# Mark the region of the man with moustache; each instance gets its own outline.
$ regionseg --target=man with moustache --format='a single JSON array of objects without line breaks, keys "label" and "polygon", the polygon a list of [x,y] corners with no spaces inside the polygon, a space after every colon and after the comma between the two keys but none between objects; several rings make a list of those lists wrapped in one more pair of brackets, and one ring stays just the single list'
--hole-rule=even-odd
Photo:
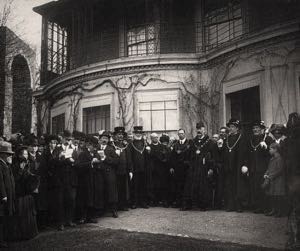
[{"label": "man with moustache", "polygon": [[251,190],[251,205],[254,209],[254,213],[263,213],[267,209],[265,192],[263,190],[261,186],[264,181],[264,175],[267,169],[270,157],[268,149],[269,145],[273,142],[272,138],[264,134],[265,126],[263,121],[254,121],[252,125],[252,134],[250,137],[248,146],[249,150],[249,174]]},{"label": "man with moustache", "polygon": [[9,217],[13,215],[14,211],[15,189],[15,184],[13,174],[11,168],[12,161],[12,157],[14,153],[12,150],[11,144],[3,140],[4,141],[0,141],[0,248],[7,248],[8,246],[6,242],[4,242],[4,230],[8,227],[5,227],[9,221]]},{"label": "man with moustache", "polygon": [[239,120],[233,118],[227,123],[227,127],[229,127],[229,134],[225,142],[226,146],[224,156],[224,163],[225,197],[226,211],[232,211],[243,212],[243,206],[247,201],[249,197],[249,171],[247,166],[248,154],[247,142],[244,135],[241,131],[241,124]]},{"label": "man with moustache", "polygon": [[129,164],[130,162],[129,157],[130,159],[130,155],[127,141],[124,139],[126,139],[126,135],[125,128],[123,127],[115,127],[114,132],[115,140],[111,143],[114,148],[116,153],[119,155],[120,159],[119,163],[116,168],[117,183],[118,195],[118,209],[122,211],[128,211],[129,189],[129,181],[132,179],[133,175],[131,168],[132,168]]},{"label": "man with moustache", "polygon": [[186,185],[191,186],[191,198],[194,203],[203,211],[212,206],[213,195],[215,187],[216,177],[215,163],[215,159],[217,155],[217,145],[215,141],[208,136],[204,123],[200,122],[196,124],[197,136],[193,139],[192,143],[191,152],[191,175],[192,173],[191,180],[187,180]]},{"label": "man with moustache", "polygon": [[147,162],[148,158],[148,154],[146,148],[147,147],[144,139],[143,138],[143,126],[134,126],[134,132],[133,130],[134,137],[132,143],[128,145],[130,157],[130,168],[133,173],[133,177],[130,183],[131,207],[133,209],[137,208],[138,206],[144,208],[149,208],[147,204],[148,189],[148,164]]}]

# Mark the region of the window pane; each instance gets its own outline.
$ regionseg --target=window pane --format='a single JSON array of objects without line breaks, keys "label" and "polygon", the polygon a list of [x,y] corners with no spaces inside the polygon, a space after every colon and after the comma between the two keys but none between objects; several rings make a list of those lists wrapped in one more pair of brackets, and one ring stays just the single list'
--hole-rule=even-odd
[{"label": "window pane", "polygon": [[139,105],[139,110],[150,110],[150,102],[140,102]]},{"label": "window pane", "polygon": [[167,110],[166,113],[166,130],[178,130],[178,114],[177,110]]},{"label": "window pane", "polygon": [[151,116],[150,111],[140,111],[139,114],[139,125],[143,126],[143,129],[147,131],[151,131]]},{"label": "window pane", "polygon": [[152,130],[165,130],[165,112],[163,111],[152,111]]},{"label": "window pane", "polygon": [[177,101],[166,101],[166,109],[177,109]]},{"label": "window pane", "polygon": [[100,130],[110,130],[110,108],[109,104],[104,106],[92,107],[83,109],[83,132],[87,133],[88,134],[92,134],[97,132]]},{"label": "window pane", "polygon": [[164,102],[152,102],[152,110],[164,110]]}]

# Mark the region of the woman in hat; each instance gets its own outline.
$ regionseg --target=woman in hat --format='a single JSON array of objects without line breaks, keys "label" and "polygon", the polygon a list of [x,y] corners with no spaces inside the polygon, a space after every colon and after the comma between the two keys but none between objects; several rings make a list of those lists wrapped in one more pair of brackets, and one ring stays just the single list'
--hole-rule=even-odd
[{"label": "woman in hat", "polygon": [[13,160],[12,168],[15,180],[15,184],[16,200],[15,204],[16,210],[15,217],[12,218],[12,224],[13,228],[11,229],[10,236],[11,240],[17,240],[30,239],[34,237],[38,234],[38,230],[37,226],[36,217],[35,200],[34,202],[33,192],[38,188],[39,184],[39,177],[31,173],[29,169],[28,160],[28,151],[26,147],[22,147],[17,151],[16,156]]},{"label": "woman in hat", "polygon": [[0,248],[4,248],[8,245],[4,242],[4,229],[7,233],[8,226],[9,220],[8,222],[8,217],[13,215],[14,211],[15,188],[15,184],[13,174],[11,168],[12,161],[12,157],[14,153],[12,150],[11,144],[5,141],[0,141]]}]

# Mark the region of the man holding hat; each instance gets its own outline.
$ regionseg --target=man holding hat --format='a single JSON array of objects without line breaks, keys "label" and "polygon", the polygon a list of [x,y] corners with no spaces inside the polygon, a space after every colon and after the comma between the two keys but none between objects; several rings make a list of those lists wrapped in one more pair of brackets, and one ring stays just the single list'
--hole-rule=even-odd
[{"label": "man holding hat", "polygon": [[5,141],[0,141],[0,248],[4,248],[8,246],[4,241],[4,226],[7,221],[7,217],[12,216],[14,212],[15,186],[14,177],[11,168],[12,160],[12,156],[14,153],[12,150],[11,144]]},{"label": "man holding hat", "polygon": [[118,195],[118,206],[119,210],[121,210],[128,211],[129,191],[129,183],[128,181],[132,179],[133,175],[131,168],[129,160],[130,155],[128,145],[125,139],[126,139],[126,135],[125,128],[123,127],[115,127],[114,130],[114,135],[115,139],[112,143],[113,148],[114,147],[116,153],[120,156],[120,160],[119,163],[116,168],[117,181]]},{"label": "man holding hat", "polygon": [[267,209],[265,193],[261,187],[261,186],[264,181],[264,175],[267,169],[268,163],[270,158],[268,149],[270,144],[273,142],[272,138],[263,133],[266,128],[263,121],[254,121],[252,124],[252,134],[249,140],[248,148],[249,150],[249,169],[251,192],[251,203],[254,208],[254,213],[263,213]]},{"label": "man holding hat", "polygon": [[224,165],[225,187],[225,201],[226,211],[232,211],[243,212],[243,203],[247,202],[249,195],[249,171],[247,165],[248,156],[247,155],[247,142],[244,136],[241,132],[241,124],[239,120],[233,118],[227,123],[227,127],[229,127],[229,134],[227,138],[225,143],[226,147],[224,155],[225,161]]},{"label": "man holding hat", "polygon": [[148,179],[147,175],[149,166],[147,162],[148,158],[148,154],[146,148],[146,144],[143,138],[143,126],[134,126],[134,132],[133,130],[134,137],[133,141],[128,145],[130,156],[129,158],[130,162],[130,168],[133,173],[133,177],[130,184],[130,188],[131,202],[132,203],[131,208],[134,209],[138,206],[144,208],[148,208],[147,201],[147,197],[148,193],[147,189]]}]

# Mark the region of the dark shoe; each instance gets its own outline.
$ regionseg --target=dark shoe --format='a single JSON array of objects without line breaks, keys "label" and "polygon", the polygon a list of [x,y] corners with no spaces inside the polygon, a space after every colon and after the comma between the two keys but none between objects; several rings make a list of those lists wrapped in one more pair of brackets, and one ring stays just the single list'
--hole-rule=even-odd
[{"label": "dark shoe", "polygon": [[118,214],[116,210],[113,210],[112,213],[112,217],[114,218],[118,218]]},{"label": "dark shoe", "polygon": [[145,209],[149,209],[149,206],[145,203],[140,206]]},{"label": "dark shoe", "polygon": [[226,211],[227,212],[233,212],[235,210],[231,208],[227,208]]},{"label": "dark shoe", "polygon": [[62,225],[58,226],[58,231],[64,231],[64,227],[65,226]]},{"label": "dark shoe", "polygon": [[87,220],[81,219],[78,221],[78,224],[82,224],[86,223]]},{"label": "dark shoe", "polygon": [[123,211],[129,211],[129,208],[127,207],[125,207],[124,206]]},{"label": "dark shoe", "polygon": [[76,227],[76,224],[72,222],[69,222],[65,225],[68,227]]},{"label": "dark shoe", "polygon": [[132,206],[131,204],[131,209],[136,209],[137,207],[134,203]]},{"label": "dark shoe", "polygon": [[236,212],[241,213],[244,211],[240,208],[236,210]]},{"label": "dark shoe", "polygon": [[271,210],[271,211],[265,214],[265,216],[274,216],[276,212],[273,210]]},{"label": "dark shoe", "polygon": [[5,242],[0,242],[0,248],[8,248],[8,244]]},{"label": "dark shoe", "polygon": [[84,222],[87,223],[96,224],[99,222],[95,219],[88,219]]},{"label": "dark shoe", "polygon": [[253,211],[253,213],[258,214],[262,214],[263,212],[263,210],[261,209],[257,209]]}]

